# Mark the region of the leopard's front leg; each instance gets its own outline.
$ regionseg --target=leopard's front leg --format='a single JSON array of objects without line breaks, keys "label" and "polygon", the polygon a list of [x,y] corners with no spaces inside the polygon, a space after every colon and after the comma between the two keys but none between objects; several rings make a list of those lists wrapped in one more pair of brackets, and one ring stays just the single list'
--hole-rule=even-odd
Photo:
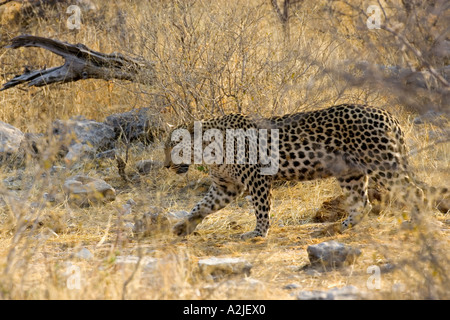
[{"label": "leopard's front leg", "polygon": [[221,209],[230,203],[238,194],[240,190],[227,188],[226,186],[221,186],[213,182],[208,192],[202,200],[195,205],[195,206],[191,211],[189,215],[185,220],[178,223],[173,227],[174,234],[178,236],[185,236],[191,234],[206,216]]},{"label": "leopard's front leg", "polygon": [[270,226],[270,222],[269,215],[271,204],[271,181],[267,176],[255,175],[253,182],[249,185],[249,189],[252,200],[253,205],[255,209],[256,223],[255,229],[253,231],[242,234],[241,237],[243,240],[256,237],[265,237],[267,234]]}]

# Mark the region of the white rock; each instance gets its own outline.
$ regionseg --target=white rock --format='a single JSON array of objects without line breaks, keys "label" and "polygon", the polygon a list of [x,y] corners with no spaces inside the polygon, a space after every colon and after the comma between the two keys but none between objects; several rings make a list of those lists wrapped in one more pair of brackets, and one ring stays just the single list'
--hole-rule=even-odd
[{"label": "white rock", "polygon": [[144,269],[145,270],[151,270],[155,268],[157,263],[158,263],[158,259],[151,257],[145,256],[140,258],[139,256],[131,255],[128,255],[124,256],[116,256],[115,263],[117,265],[121,266],[132,265],[136,265],[141,258],[140,264]]},{"label": "white rock", "polygon": [[18,129],[4,122],[0,121],[0,161],[7,159],[12,156],[14,156],[18,154],[20,146],[25,137],[23,133]]},{"label": "white rock", "polygon": [[358,290],[355,286],[346,286],[339,288],[334,288],[327,291],[321,291],[317,290],[311,291],[302,291],[298,293],[297,298],[299,300],[359,300],[365,297],[366,295]]},{"label": "white rock", "polygon": [[88,249],[84,248],[82,248],[79,252],[75,253],[74,257],[81,259],[88,260],[92,259],[93,255],[92,254]]},{"label": "white rock", "polygon": [[198,262],[199,267],[202,274],[206,275],[210,275],[214,277],[232,274],[242,274],[249,275],[251,270],[252,266],[249,262],[243,259],[239,258],[226,258],[210,257],[212,258],[203,259]]}]

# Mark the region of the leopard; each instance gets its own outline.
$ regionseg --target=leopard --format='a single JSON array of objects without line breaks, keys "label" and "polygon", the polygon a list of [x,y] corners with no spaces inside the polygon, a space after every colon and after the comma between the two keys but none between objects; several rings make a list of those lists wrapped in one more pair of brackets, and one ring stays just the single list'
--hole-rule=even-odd
[{"label": "leopard", "polygon": [[[201,133],[205,133],[209,130],[215,130],[225,136],[225,142],[217,140],[217,145],[228,146],[231,139],[226,134],[227,130],[266,130],[271,132],[257,141],[246,138],[244,144],[229,153],[235,155],[239,154],[245,161],[209,161],[207,165],[211,179],[211,184],[205,196],[195,205],[186,218],[173,226],[173,233],[178,236],[186,236],[192,233],[205,217],[225,207],[245,192],[250,195],[256,218],[255,230],[241,234],[241,239],[247,239],[267,236],[270,226],[270,213],[272,201],[272,186],[275,181],[308,181],[335,177],[343,192],[348,215],[340,224],[339,228],[341,232],[358,224],[372,209],[368,194],[369,184],[381,186],[390,192],[399,192],[406,205],[411,197],[426,202],[423,188],[409,169],[405,137],[398,120],[387,110],[366,105],[356,104],[341,104],[321,109],[265,118],[235,113],[201,121]],[[195,121],[173,129],[165,142],[165,155],[164,166],[180,174],[186,173],[194,160],[195,140],[192,144],[192,138],[195,134]],[[182,142],[178,139],[174,139],[173,134],[178,129],[188,133],[191,137]],[[248,161],[252,151],[257,150],[260,144],[268,147],[260,153],[256,160]],[[263,169],[268,167],[268,158],[276,160],[276,168],[269,174],[263,173]],[[186,158],[173,162],[174,151],[184,149]],[[200,139],[196,147],[205,148],[205,144],[216,139]],[[202,164],[205,159],[197,159]]]}]

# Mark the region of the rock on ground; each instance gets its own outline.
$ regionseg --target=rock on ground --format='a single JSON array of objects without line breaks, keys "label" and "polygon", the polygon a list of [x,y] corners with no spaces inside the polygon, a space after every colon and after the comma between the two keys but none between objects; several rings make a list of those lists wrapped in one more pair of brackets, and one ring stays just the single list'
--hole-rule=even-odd
[{"label": "rock on ground", "polygon": [[91,260],[93,258],[93,254],[86,248],[82,248],[81,250],[76,253],[75,253],[74,257],[79,258],[77,259],[87,260]]},{"label": "rock on ground", "polygon": [[20,146],[25,136],[20,130],[11,125],[4,122],[0,121],[0,163],[8,160],[18,156],[19,150],[20,150]]},{"label": "rock on ground", "polygon": [[74,160],[77,158],[82,158],[85,156],[93,157],[94,153],[109,150],[115,147],[115,136],[113,128],[103,123],[85,119],[82,117],[76,117],[78,118],[67,120],[55,120],[52,125],[52,133],[54,137],[57,137],[59,142],[62,143],[68,153],[69,160]]},{"label": "rock on ground", "polygon": [[341,288],[334,288],[327,291],[321,291],[317,290],[311,291],[300,291],[297,295],[297,300],[359,300],[364,298],[366,295],[353,286],[346,286]]},{"label": "rock on ground", "polygon": [[115,189],[103,180],[82,175],[77,175],[66,180],[63,186],[64,191],[68,195],[69,199],[69,203],[74,204],[80,206],[88,206],[91,204],[95,204],[102,203],[115,200],[116,194]]},{"label": "rock on ground", "polygon": [[139,109],[134,109],[128,112],[114,114],[107,117],[104,123],[113,128],[115,135],[115,139],[121,138],[126,142],[140,141],[145,144],[153,142],[161,127],[160,122],[157,118],[152,116],[150,108],[141,108]]},{"label": "rock on ground", "polygon": [[216,278],[227,275],[234,275],[241,274],[250,275],[250,273],[252,266],[250,263],[243,259],[239,258],[226,258],[210,257],[212,258],[204,259],[200,260],[198,263],[201,273],[206,276],[211,276],[214,278]]},{"label": "rock on ground", "polygon": [[115,264],[119,266],[135,266],[140,260],[140,265],[142,266],[144,270],[153,270],[158,262],[158,259],[152,257],[146,256],[141,257],[133,255],[127,255],[125,256],[116,256],[115,260]]},{"label": "rock on ground", "polygon": [[312,266],[318,266],[326,268],[337,268],[342,266],[345,264],[350,264],[354,263],[359,255],[361,255],[361,251],[357,248],[352,247],[335,241],[327,241],[315,245],[311,245],[307,247],[308,256]]}]

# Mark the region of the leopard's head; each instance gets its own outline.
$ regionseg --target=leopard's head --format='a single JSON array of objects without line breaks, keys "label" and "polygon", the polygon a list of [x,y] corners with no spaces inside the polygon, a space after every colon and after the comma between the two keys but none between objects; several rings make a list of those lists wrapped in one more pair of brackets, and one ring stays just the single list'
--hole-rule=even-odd
[{"label": "leopard's head", "polygon": [[[164,147],[165,158],[164,163],[164,167],[173,171],[178,174],[183,174],[187,172],[192,161],[192,157],[189,155],[192,154],[191,133],[188,126],[182,125],[171,130],[165,142]],[[185,151],[186,152],[190,153],[185,155]]]}]

